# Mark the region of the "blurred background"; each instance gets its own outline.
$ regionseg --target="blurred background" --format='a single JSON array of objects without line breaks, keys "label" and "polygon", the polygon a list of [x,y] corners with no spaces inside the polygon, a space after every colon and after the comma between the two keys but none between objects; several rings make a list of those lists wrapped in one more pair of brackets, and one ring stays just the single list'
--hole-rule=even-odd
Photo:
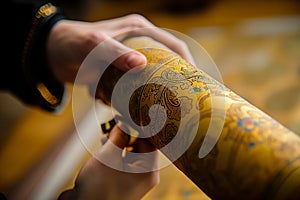
[{"label": "blurred background", "polygon": [[[150,1],[128,0],[67,0],[61,1],[57,0],[57,4],[64,8],[66,14],[69,18],[91,21],[113,18],[132,13],[138,13],[143,15],[159,27],[175,30],[190,36],[205,48],[220,70],[224,84],[300,136],[300,2],[296,0],[183,0],[154,0]],[[63,112],[55,115],[35,108],[28,108],[9,94],[0,92],[0,190],[13,199],[37,199],[41,197],[45,199],[53,199],[61,191],[72,186],[72,182],[81,165],[88,158],[89,154],[80,143],[76,135],[72,112],[72,101],[68,104]],[[161,183],[145,196],[143,200],[176,200],[209,199],[205,194],[180,172],[172,165],[161,170]],[[81,108],[83,117],[87,110],[85,103],[86,95],[82,95]],[[68,85],[71,92],[72,86]]]}]

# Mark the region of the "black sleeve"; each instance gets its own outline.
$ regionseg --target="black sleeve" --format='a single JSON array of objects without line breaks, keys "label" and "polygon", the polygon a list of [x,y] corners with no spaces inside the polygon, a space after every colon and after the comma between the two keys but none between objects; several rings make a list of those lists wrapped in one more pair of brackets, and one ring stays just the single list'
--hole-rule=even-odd
[{"label": "black sleeve", "polygon": [[48,68],[46,61],[46,42],[49,32],[55,23],[64,18],[59,9],[46,1],[37,0],[29,2],[28,0],[10,1],[5,0],[2,8],[8,11],[8,15],[3,10],[1,13],[1,19],[4,25],[1,35],[3,40],[1,58],[0,89],[5,90],[10,92],[27,105],[37,106],[48,111],[54,111],[58,109],[62,102],[65,91],[64,84],[56,80]]},{"label": "black sleeve", "polygon": [[6,196],[4,195],[5,194],[0,192],[0,200],[7,200]]}]

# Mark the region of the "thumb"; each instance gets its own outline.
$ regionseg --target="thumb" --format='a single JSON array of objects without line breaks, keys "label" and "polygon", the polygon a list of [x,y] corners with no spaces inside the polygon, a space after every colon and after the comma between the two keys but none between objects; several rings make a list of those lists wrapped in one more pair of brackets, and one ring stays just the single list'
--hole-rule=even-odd
[{"label": "thumb", "polygon": [[127,71],[133,68],[141,69],[145,67],[147,63],[147,59],[146,58],[143,54],[124,45],[118,41],[112,38],[109,38],[99,44],[98,49],[100,51],[98,55],[101,55],[101,59],[102,59],[110,64],[112,64],[117,68],[123,71]]},{"label": "thumb", "polygon": [[145,56],[139,52],[137,51],[132,51],[122,55],[113,62],[112,64],[116,67],[123,71],[127,71],[134,68],[139,69],[143,69],[146,65],[147,61]]},{"label": "thumb", "polygon": [[93,156],[99,161],[104,164],[114,169],[121,170],[123,170],[124,165],[122,157],[122,153],[124,148],[128,143],[129,139],[129,137],[126,133],[122,132],[120,128],[118,126],[114,126],[114,127],[109,134],[108,140],[106,142],[103,146],[97,149],[93,152]]},{"label": "thumb", "polygon": [[129,143],[130,137],[130,136],[123,132],[118,126],[114,126],[110,133],[109,134],[109,140],[115,145],[122,149]]}]

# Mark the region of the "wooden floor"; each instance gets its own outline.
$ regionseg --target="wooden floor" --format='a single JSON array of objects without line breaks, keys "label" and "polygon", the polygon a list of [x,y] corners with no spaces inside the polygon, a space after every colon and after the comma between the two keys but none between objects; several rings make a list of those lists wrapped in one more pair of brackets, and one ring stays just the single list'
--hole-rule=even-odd
[{"label": "wooden floor", "polygon": [[[222,75],[224,84],[231,88],[236,92],[295,132],[300,135],[300,3],[296,0],[263,0],[259,1],[251,0],[215,0],[206,5],[194,6],[191,10],[178,3],[178,7],[185,10],[168,9],[171,1],[165,0],[142,1],[134,0],[116,0],[112,1],[90,0],[81,14],[80,18],[91,21],[111,18],[133,13],[139,13],[145,16],[157,26],[186,34],[194,39],[205,48],[217,65]],[[13,97],[5,93],[0,93],[0,140],[0,190],[13,199],[23,199],[37,193],[37,188],[41,187],[41,182],[47,184],[45,177],[53,167],[52,165],[72,141],[76,143],[74,136],[75,127],[74,125],[71,100],[62,113],[55,115],[36,109],[27,107],[23,105]],[[145,196],[143,200],[178,200],[209,199],[204,193],[172,165],[161,170],[161,183]],[[81,165],[89,155],[83,147],[76,166],[70,169],[57,188],[49,189],[55,197],[59,191],[71,186],[74,177]],[[86,112],[85,101],[85,94],[80,101],[82,114]],[[70,15],[76,15],[75,11],[70,11]],[[72,86],[68,86],[71,92]],[[200,5],[200,0],[196,5]]]}]

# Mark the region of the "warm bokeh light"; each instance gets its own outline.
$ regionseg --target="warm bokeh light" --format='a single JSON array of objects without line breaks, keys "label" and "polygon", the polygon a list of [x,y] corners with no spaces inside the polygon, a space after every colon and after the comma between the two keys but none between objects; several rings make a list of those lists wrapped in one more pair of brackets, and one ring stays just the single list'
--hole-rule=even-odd
[{"label": "warm bokeh light", "polygon": [[[281,123],[300,135],[300,4],[298,0],[243,0],[186,0],[182,1],[160,0],[145,1],[135,0],[75,0],[58,1],[62,6],[66,6],[65,13],[72,18],[93,21],[121,16],[132,13],[140,13],[159,27],[178,31],[188,35],[197,41],[206,49],[217,65],[222,75],[224,84]],[[33,108],[25,106],[5,93],[1,93],[0,98],[0,190],[6,193],[21,195],[28,195],[38,187],[40,182],[47,183],[44,176],[52,166],[64,147],[74,144],[68,143],[73,137],[74,125],[71,106],[67,105],[63,113],[55,115]],[[200,199],[209,199],[195,185],[173,166],[161,170],[161,183],[145,196],[144,200],[161,199],[165,200]],[[78,157],[78,161],[69,172],[71,174],[61,174],[61,187],[52,189],[57,192],[70,186],[82,163],[89,154],[81,149],[83,153]],[[84,103],[86,95],[82,95],[82,110],[83,116],[87,110]]]}]

